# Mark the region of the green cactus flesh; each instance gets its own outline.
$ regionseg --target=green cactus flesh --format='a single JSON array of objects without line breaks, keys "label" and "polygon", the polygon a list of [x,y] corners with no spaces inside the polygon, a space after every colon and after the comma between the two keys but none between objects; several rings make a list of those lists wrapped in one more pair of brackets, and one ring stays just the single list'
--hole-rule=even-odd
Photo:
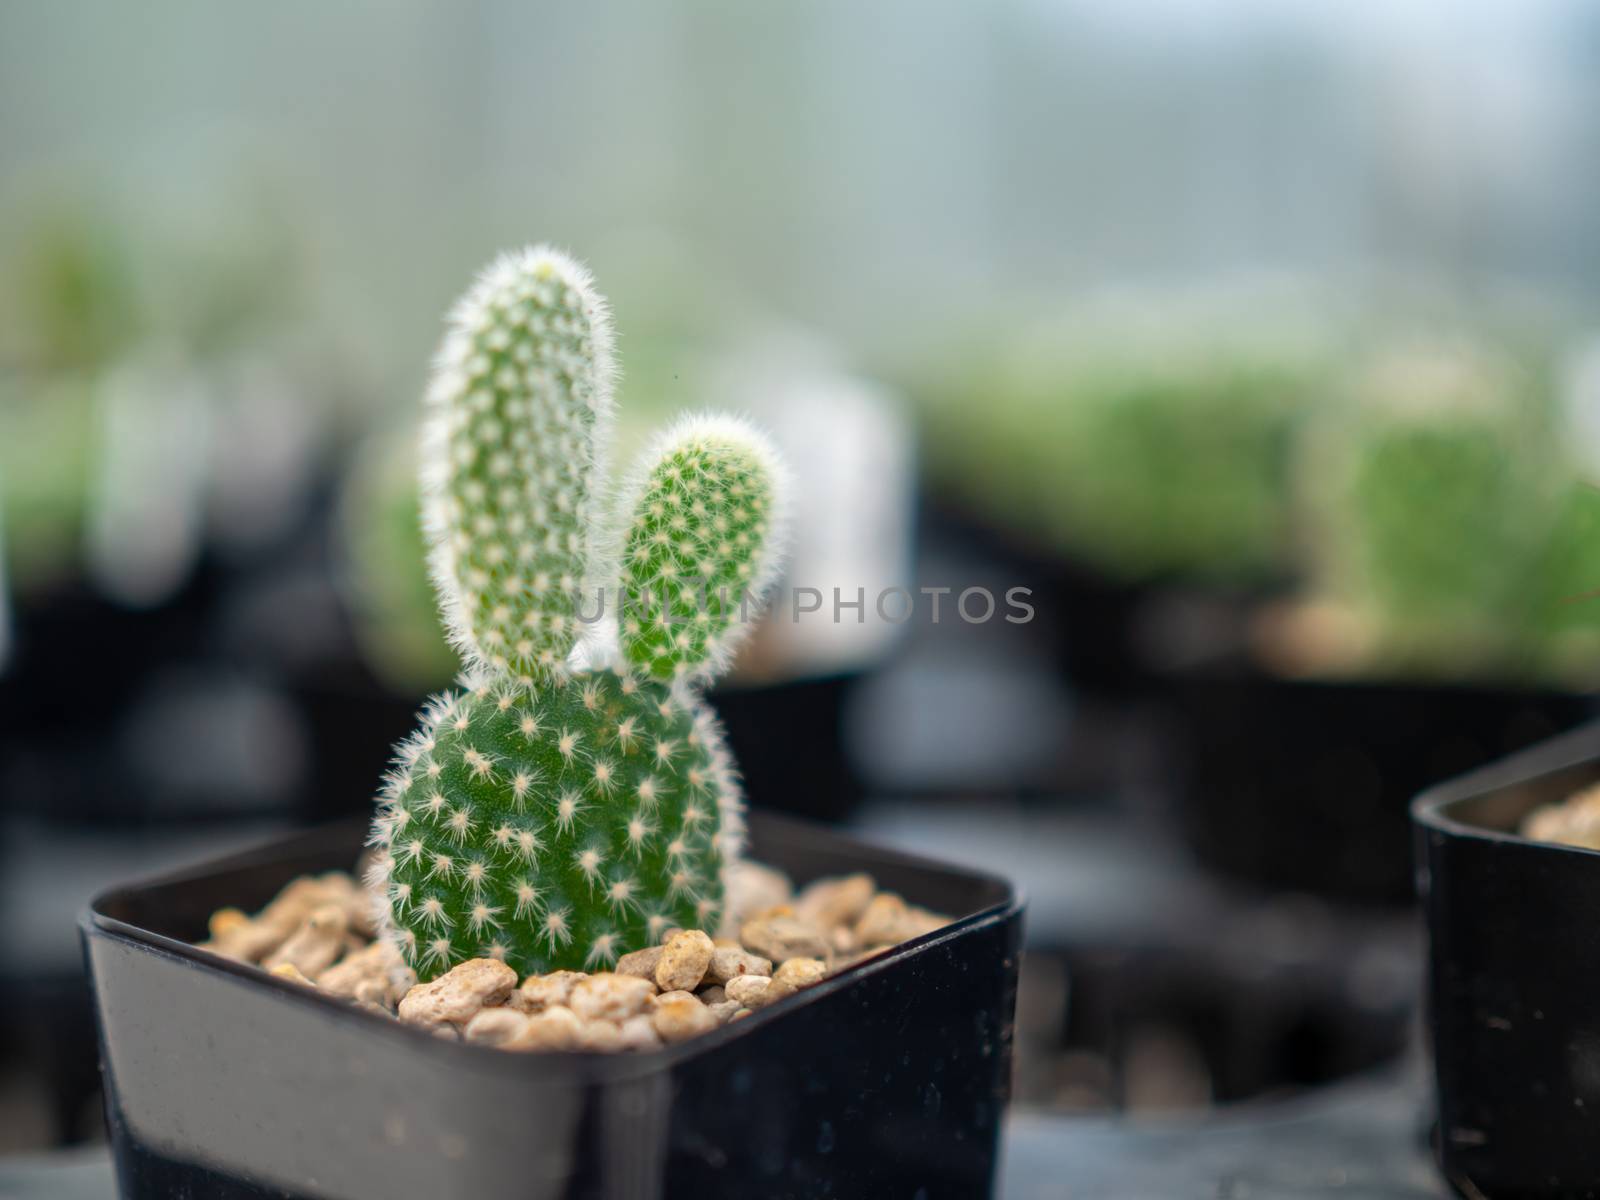
[{"label": "green cactus flesh", "polygon": [[[537,247],[497,260],[454,310],[431,388],[420,463],[431,564],[443,614],[470,673],[463,691],[434,700],[387,781],[371,840],[376,849],[369,874],[388,935],[424,981],[471,957],[498,956],[524,975],[608,967],[622,954],[654,944],[667,928],[714,928],[721,916],[723,867],[739,850],[741,796],[715,720],[695,689],[722,667],[770,575],[784,472],[766,441],[736,420],[706,416],[685,420],[643,458],[639,494],[626,515],[597,499],[611,494],[600,466],[610,412],[611,336],[606,307],[583,267],[560,253]],[[612,631],[580,603],[585,589],[625,594],[643,620]],[[706,579],[707,599],[675,587],[692,574]],[[649,592],[661,598],[662,610],[638,602]]]},{"label": "green cactus flesh", "polygon": [[578,611],[589,562],[587,525],[599,418],[609,407],[610,337],[604,302],[593,292],[583,268],[554,252],[535,251],[497,261],[455,309],[429,396],[432,413],[423,465],[429,479],[427,514],[434,541],[433,564],[447,620],[466,657],[504,672],[540,672],[558,667],[579,637]]},{"label": "green cactus flesh", "polygon": [[395,935],[407,959],[425,980],[470,957],[499,957],[524,975],[563,969],[605,969],[620,955],[655,943],[666,928],[714,928],[721,913],[723,854],[737,833],[737,814],[719,731],[707,707],[658,683],[602,671],[529,685],[502,678],[434,701],[417,736],[402,747],[401,765],[391,776],[375,833]]},{"label": "green cactus flesh", "polygon": [[624,553],[622,646],[632,665],[660,679],[669,679],[721,661],[728,638],[745,618],[751,591],[758,591],[773,496],[771,469],[739,436],[738,427],[701,422],[661,447],[636,503]]}]

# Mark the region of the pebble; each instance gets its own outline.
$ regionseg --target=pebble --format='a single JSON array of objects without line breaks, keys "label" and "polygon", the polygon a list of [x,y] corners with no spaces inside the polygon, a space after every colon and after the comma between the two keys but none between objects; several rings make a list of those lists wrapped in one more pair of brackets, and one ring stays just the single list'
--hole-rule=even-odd
[{"label": "pebble", "polygon": [[772,970],[771,961],[741,948],[721,947],[713,952],[704,980],[713,984],[724,984],[731,979],[747,974],[771,976]]},{"label": "pebble", "polygon": [[680,997],[658,1002],[653,1013],[653,1022],[656,1031],[663,1041],[671,1044],[683,1041],[709,1031],[717,1026],[717,1019],[708,1008],[691,995],[684,992]]},{"label": "pebble", "polygon": [[860,917],[876,894],[875,882],[870,875],[859,873],[850,876],[821,879],[807,886],[795,900],[794,909],[797,917],[821,928],[826,932],[840,926],[853,925]]},{"label": "pebble", "polygon": [[400,987],[390,980],[364,980],[357,984],[350,997],[359,1004],[368,1007],[382,1010],[385,1014],[393,1016],[399,999],[410,987]]},{"label": "pebble", "polygon": [[584,1020],[603,1020],[620,1021],[647,1009],[656,992],[656,985],[647,980],[633,976],[604,973],[593,975],[580,981],[572,988],[569,1004],[571,1011]]},{"label": "pebble", "polygon": [[787,903],[794,893],[788,877],[781,872],[745,859],[731,866],[726,876],[725,903],[730,925],[736,926],[757,912]]},{"label": "pebble", "polygon": [[389,942],[377,941],[349,953],[335,965],[328,967],[317,976],[318,987],[332,995],[363,999],[375,999],[367,985],[376,984],[381,990],[383,1004],[398,1002],[398,995],[390,999],[391,982],[396,972],[404,967],[398,953]]},{"label": "pebble", "polygon": [[572,1010],[559,1006],[554,1006],[527,1017],[524,1035],[510,1048],[518,1050],[549,1051],[569,1050],[578,1048],[582,1036],[583,1022]]},{"label": "pebble", "polygon": [[622,956],[618,961],[615,968],[616,973],[655,980],[657,965],[665,950],[664,946],[658,945],[636,951]]},{"label": "pebble", "polygon": [[574,987],[580,982],[589,978],[586,973],[564,970],[541,976],[529,976],[508,999],[509,1005],[526,1013],[535,1013],[553,1006],[564,1006],[568,1004]]},{"label": "pebble", "polygon": [[726,986],[726,992],[728,999],[747,1007],[754,1007],[764,1003],[766,994],[770,988],[772,981],[769,977],[749,975],[730,980]]},{"label": "pebble", "polygon": [[639,1051],[651,1050],[660,1047],[662,1043],[651,1016],[642,1014],[624,1021],[620,1027],[622,1043],[620,1048],[624,1050]]},{"label": "pebble", "polygon": [[823,961],[813,958],[794,958],[786,961],[779,966],[772,978],[773,984],[796,990],[812,986],[826,978],[829,970]]},{"label": "pebble", "polygon": [[293,963],[285,962],[270,969],[269,973],[274,976],[298,984],[315,989],[317,985],[303,974]]},{"label": "pebble", "polygon": [[740,928],[740,940],[750,950],[774,962],[780,962],[794,957],[828,958],[829,947],[821,934],[812,926],[792,916],[780,915],[768,915],[747,922]]},{"label": "pebble", "polygon": [[504,1006],[484,1009],[473,1016],[463,1029],[464,1040],[493,1046],[512,1046],[526,1035],[529,1016]]},{"label": "pebble", "polygon": [[719,1026],[728,1023],[737,1012],[743,1007],[738,1001],[729,999],[714,1003],[707,1003],[706,1007],[716,1021]]},{"label": "pebble", "polygon": [[863,946],[880,946],[894,944],[918,935],[922,930],[921,924],[899,895],[892,893],[881,893],[874,897],[857,922],[854,931],[858,942]]},{"label": "pebble", "polygon": [[700,985],[713,958],[715,949],[710,937],[701,930],[680,931],[665,942],[655,970],[655,983],[664,992],[678,990],[692,990]]},{"label": "pebble", "polygon": [[344,953],[349,922],[347,909],[342,904],[327,904],[314,909],[295,932],[262,961],[268,971],[286,963],[293,965],[309,978],[315,978],[332,964]]},{"label": "pebble", "polygon": [[580,1027],[575,1048],[591,1052],[614,1053],[625,1049],[625,1039],[620,1027],[616,1022],[601,1020],[587,1021]]},{"label": "pebble", "polygon": [[517,982],[515,971],[497,959],[479,958],[458,965],[445,974],[429,982],[412,988],[400,1001],[398,1011],[401,1021],[431,1027],[447,1024],[462,1026],[484,1008],[499,1005],[507,999]]}]

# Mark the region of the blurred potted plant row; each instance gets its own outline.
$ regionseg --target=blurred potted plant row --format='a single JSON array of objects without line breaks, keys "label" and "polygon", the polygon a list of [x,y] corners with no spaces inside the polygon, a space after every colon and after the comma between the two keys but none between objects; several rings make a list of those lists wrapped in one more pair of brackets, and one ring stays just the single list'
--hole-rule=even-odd
[{"label": "blurred potted plant row", "polygon": [[1421,334],[1270,316],[1244,321],[1146,303],[1012,336],[927,390],[929,485],[935,523],[1007,546],[1013,571],[1036,587],[1041,616],[1053,624],[1066,674],[1089,691],[1155,702],[1169,719],[1178,823],[1205,862],[1256,882],[1368,898],[1408,899],[1412,889],[1405,805],[1420,788],[1576,722],[1600,663],[1600,492],[1591,484],[1581,405],[1557,337],[1525,335],[1513,322]]},{"label": "blurred potted plant row", "polygon": [[[1248,317],[1141,303],[984,340],[917,395],[925,436],[925,503],[934,523],[983,530],[987,549],[1007,552],[1074,684],[1117,696],[1160,697],[1174,718],[1186,823],[1212,862],[1294,883],[1405,895],[1404,800],[1418,787],[1568,723],[1599,657],[1600,521],[1561,372],[1562,340],[1488,321],[1427,336],[1282,315],[1290,306],[1256,305]],[[182,271],[145,272],[112,222],[64,208],[36,228],[10,277],[0,413],[0,488],[16,696],[61,734],[20,740],[5,765],[8,793],[26,797],[44,761],[77,763],[85,809],[107,770],[129,783],[116,811],[229,802],[235,810],[322,802],[300,785],[314,778],[330,798],[356,795],[408,721],[409,696],[449,678],[421,561],[408,445],[364,440],[350,355],[309,316],[311,291],[293,238],[268,215],[187,247]],[[729,729],[751,776],[775,802],[837,811],[855,791],[837,733],[847,681],[886,649],[881,639],[802,686],[743,695],[734,710],[790,731],[803,713],[815,752],[797,775],[792,754],[764,752],[763,729]],[[75,696],[53,694],[51,664],[70,651],[122,662],[107,701],[129,726],[93,752],[71,748]],[[803,489],[833,495],[841,478],[908,472],[905,432],[836,380],[825,384],[831,421],[859,409],[862,435],[831,441],[872,447],[873,470],[845,470]],[[272,748],[233,779],[227,763],[137,762],[138,721],[176,723],[198,744]],[[675,387],[680,364],[645,356],[628,396],[644,422]],[[792,681],[781,652],[762,640],[734,671],[735,680]],[[326,713],[355,710],[372,724],[320,746]],[[904,524],[889,501],[874,521],[824,523],[823,531]],[[1362,845],[1376,823],[1395,853],[1374,855]],[[871,546],[858,559],[901,558],[905,547]],[[785,449],[806,474],[804,458],[773,419]],[[816,541],[802,529],[796,560]]]},{"label": "blurred potted plant row", "polygon": [[[342,449],[357,428],[362,369],[314,307],[306,247],[284,215],[258,196],[224,207],[229,219],[148,228],[83,199],[59,198],[16,223],[24,235],[4,247],[9,285],[0,296],[0,497],[4,608],[0,645],[4,703],[15,732],[0,755],[0,781],[12,810],[61,821],[91,816],[108,822],[312,810],[321,798],[306,787],[325,754],[296,700],[324,672],[361,675],[329,581],[323,532]],[[61,661],[98,662],[96,714],[85,712],[77,682],[59,671]],[[186,764],[139,750],[172,738],[195,748]]]}]

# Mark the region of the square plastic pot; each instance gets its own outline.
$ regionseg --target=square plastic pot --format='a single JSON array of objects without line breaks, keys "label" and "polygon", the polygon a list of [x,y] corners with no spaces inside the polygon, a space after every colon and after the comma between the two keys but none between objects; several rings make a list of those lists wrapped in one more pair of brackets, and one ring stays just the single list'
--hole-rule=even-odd
[{"label": "square plastic pot", "polygon": [[352,867],[364,827],[347,823],[283,839],[242,855],[99,895],[80,920],[100,1027],[108,1122],[122,1195],[396,1200],[403,1197],[575,1197],[782,1196],[978,1197],[990,1194],[1008,1089],[1022,901],[1004,881],[869,847],[815,826],[752,813],[752,855],[804,881],[862,870],[911,901],[959,918],[951,924],[701,1038],[645,1055],[515,1054],[437,1038],[193,948],[219,906],[260,907],[297,874]]},{"label": "square plastic pot", "polygon": [[1180,737],[1178,765],[1178,827],[1198,859],[1213,870],[1253,884],[1362,903],[1410,903],[1413,896],[1409,805],[1425,787],[1542,741],[1594,714],[1592,698],[1574,693],[1461,685],[1282,679],[1249,669],[1207,664],[1173,674],[1171,696]]},{"label": "square plastic pot", "polygon": [[1514,832],[1525,815],[1540,804],[1555,802],[1600,779],[1600,724],[1592,724],[1421,794],[1412,807],[1418,845],[1419,879],[1430,935],[1429,997],[1438,1105],[1436,1143],[1442,1171],[1468,1197],[1588,1198],[1600,1195],[1600,852],[1527,840]]}]

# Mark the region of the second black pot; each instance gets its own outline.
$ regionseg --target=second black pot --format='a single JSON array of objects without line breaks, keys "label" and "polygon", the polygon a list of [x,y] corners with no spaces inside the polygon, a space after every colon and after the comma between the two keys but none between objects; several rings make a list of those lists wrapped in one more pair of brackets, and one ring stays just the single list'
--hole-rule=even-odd
[{"label": "second black pot", "polygon": [[1438,1101],[1437,1149],[1442,1169],[1457,1189],[1470,1198],[1573,1200],[1600,1196],[1600,852],[1527,840],[1514,833],[1526,813],[1600,780],[1600,724],[1593,724],[1422,794],[1413,805],[1422,893],[1431,937],[1429,996]]},{"label": "second black pot", "polygon": [[1567,693],[1460,686],[1282,679],[1251,670],[1206,664],[1174,675],[1170,692],[1178,755],[1178,825],[1187,843],[1204,866],[1254,884],[1361,902],[1409,903],[1413,893],[1407,806],[1421,789],[1570,728],[1594,711],[1591,698]]}]

